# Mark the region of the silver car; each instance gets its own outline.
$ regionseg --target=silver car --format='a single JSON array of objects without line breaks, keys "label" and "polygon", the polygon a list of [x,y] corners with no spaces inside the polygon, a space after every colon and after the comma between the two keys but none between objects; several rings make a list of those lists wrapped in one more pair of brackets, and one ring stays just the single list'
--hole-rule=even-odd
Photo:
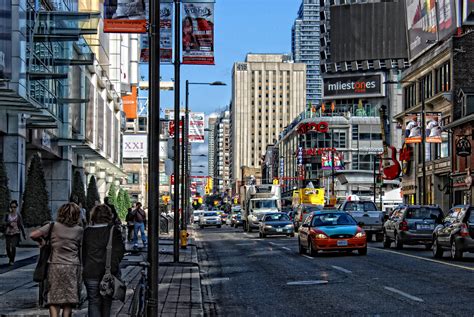
[{"label": "silver car", "polygon": [[216,226],[217,228],[221,228],[222,222],[221,217],[217,212],[213,211],[206,211],[200,216],[199,225],[201,229],[205,227],[206,226]]},{"label": "silver car", "polygon": [[294,226],[292,222],[286,213],[272,213],[264,215],[262,218],[259,225],[259,234],[260,238],[264,238],[269,235],[284,235],[294,237]]}]

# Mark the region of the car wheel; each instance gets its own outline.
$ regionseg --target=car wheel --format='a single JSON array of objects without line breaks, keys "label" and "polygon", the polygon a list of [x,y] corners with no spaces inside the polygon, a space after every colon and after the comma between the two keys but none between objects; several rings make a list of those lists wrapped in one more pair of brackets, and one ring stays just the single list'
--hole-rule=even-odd
[{"label": "car wheel", "polygon": [[383,237],[383,247],[386,248],[390,248],[392,242],[391,241],[388,237],[386,233],[387,232],[384,232]]},{"label": "car wheel", "polygon": [[306,251],[304,247],[302,246],[301,241],[298,237],[298,246],[299,254],[305,254]]},{"label": "car wheel", "polygon": [[432,246],[433,257],[438,258],[442,258],[444,253],[442,248],[440,247],[438,243],[437,238],[434,238]]},{"label": "car wheel", "polygon": [[464,253],[457,248],[455,240],[453,239],[451,243],[451,255],[452,259],[457,260],[463,259],[462,258]]},{"label": "car wheel", "polygon": [[311,257],[313,257],[317,256],[317,250],[315,250],[314,251],[313,246],[311,241],[308,241],[308,252]]},{"label": "car wheel", "polygon": [[367,241],[367,242],[371,242],[372,240],[372,233],[366,233]]},{"label": "car wheel", "polygon": [[362,256],[368,255],[367,254],[367,247],[359,249],[358,250],[358,254]]},{"label": "car wheel", "polygon": [[396,249],[403,249],[403,243],[401,242],[398,234],[395,234],[395,245]]}]

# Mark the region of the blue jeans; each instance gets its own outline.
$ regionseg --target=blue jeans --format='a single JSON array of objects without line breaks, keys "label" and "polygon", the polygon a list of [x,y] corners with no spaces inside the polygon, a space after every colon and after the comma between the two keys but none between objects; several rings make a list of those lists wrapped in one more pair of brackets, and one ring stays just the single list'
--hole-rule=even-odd
[{"label": "blue jeans", "polygon": [[86,287],[87,292],[88,306],[88,317],[110,317],[111,308],[112,304],[112,297],[105,297],[101,296],[99,290],[100,280],[92,279],[84,279],[84,283]]},{"label": "blue jeans", "polygon": [[134,225],[134,237],[133,241],[134,245],[137,245],[138,243],[138,232],[140,231],[141,238],[144,245],[146,245],[147,241],[147,238],[145,234],[145,228],[144,223],[137,223],[137,221]]}]

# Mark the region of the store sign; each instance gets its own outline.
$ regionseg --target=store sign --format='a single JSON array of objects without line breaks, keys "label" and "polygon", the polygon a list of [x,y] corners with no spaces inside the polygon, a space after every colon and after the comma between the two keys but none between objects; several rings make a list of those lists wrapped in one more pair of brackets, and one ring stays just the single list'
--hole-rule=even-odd
[{"label": "store sign", "polygon": [[140,157],[147,158],[147,135],[123,135],[123,158],[142,158]]},{"label": "store sign", "polygon": [[453,187],[458,188],[470,189],[472,185],[472,178],[469,172],[466,174],[452,176]]},{"label": "store sign", "polygon": [[320,123],[314,122],[305,122],[307,123],[302,123],[298,126],[297,131],[298,134],[306,134],[307,132],[311,132],[328,133],[329,131],[329,126],[328,122],[318,122]]},{"label": "store sign", "polygon": [[337,150],[334,148],[306,148],[302,150],[303,156],[312,156],[321,155],[328,151],[333,152],[334,152]]},{"label": "store sign", "polygon": [[323,97],[327,99],[330,98],[334,98],[334,99],[351,97],[356,98],[364,97],[383,96],[384,92],[384,88],[382,82],[382,74],[374,74],[372,75],[355,75],[349,76],[327,77],[324,78],[324,84]]},{"label": "store sign", "polygon": [[472,150],[471,149],[471,145],[469,140],[464,136],[463,135],[456,143],[456,155],[463,157],[467,157],[467,156],[471,155]]}]

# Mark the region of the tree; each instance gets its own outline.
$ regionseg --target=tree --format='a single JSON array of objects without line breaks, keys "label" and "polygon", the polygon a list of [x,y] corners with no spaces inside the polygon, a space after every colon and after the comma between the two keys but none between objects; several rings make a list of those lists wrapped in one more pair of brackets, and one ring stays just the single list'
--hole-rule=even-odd
[{"label": "tree", "polygon": [[43,225],[44,223],[52,220],[52,215],[49,206],[49,197],[46,188],[46,182],[40,156],[36,153],[33,157],[28,170],[23,198],[22,213],[25,227],[31,227]]},{"label": "tree", "polygon": [[97,187],[95,176],[92,175],[89,181],[88,187],[87,190],[87,203],[86,201],[88,211],[91,211],[92,209],[96,204],[96,202],[100,202],[100,196]]},{"label": "tree", "polygon": [[132,203],[131,202],[130,196],[127,190],[124,190],[124,197],[125,207],[125,211],[128,212],[128,208],[131,208]]},{"label": "tree", "polygon": [[3,229],[3,218],[4,220],[5,215],[8,211],[10,200],[10,191],[8,187],[8,178],[6,172],[5,164],[4,163],[3,158],[0,154],[0,224],[2,227],[1,229]]},{"label": "tree", "polygon": [[[121,188],[120,187],[117,197],[117,199],[115,207],[117,211],[118,215],[121,220],[124,219],[125,219],[126,213],[125,203],[124,198],[124,190]],[[125,208],[125,213],[124,211]]]},{"label": "tree", "polygon": [[113,181],[109,189],[108,194],[109,202],[110,204],[115,206],[116,205],[118,196],[117,189],[114,182]]},{"label": "tree", "polygon": [[[87,203],[86,197],[85,188],[82,176],[80,172],[76,171],[74,174],[73,178],[73,182],[71,194],[71,199],[69,200],[82,204],[82,208],[86,208],[86,201]],[[74,200],[77,199],[77,201]]]}]

